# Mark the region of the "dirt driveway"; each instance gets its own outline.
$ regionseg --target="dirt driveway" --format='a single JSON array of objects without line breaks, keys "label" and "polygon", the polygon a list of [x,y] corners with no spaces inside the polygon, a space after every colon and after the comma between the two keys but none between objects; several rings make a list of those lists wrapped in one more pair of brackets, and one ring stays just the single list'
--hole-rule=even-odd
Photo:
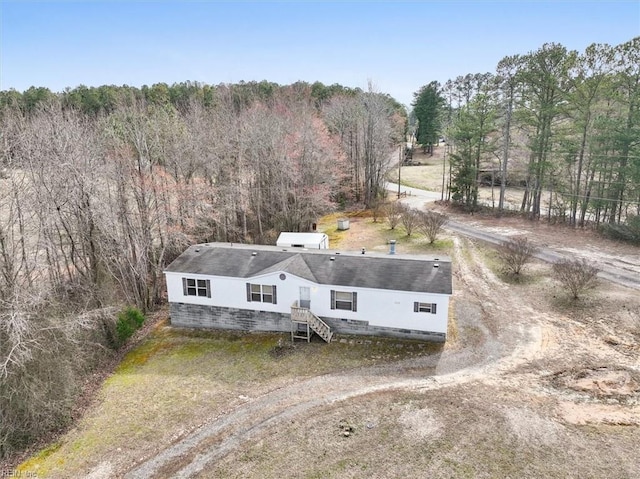
[{"label": "dirt driveway", "polygon": [[[288,385],[258,397],[247,397],[245,403],[170,444],[163,445],[152,457],[143,458],[126,471],[112,471],[106,463],[95,468],[88,477],[122,476],[126,478],[199,477],[425,477],[640,477],[637,446],[640,442],[640,302],[637,291],[604,282],[597,293],[575,305],[568,302],[546,276],[547,265],[539,263],[530,268],[529,280],[515,285],[504,281],[488,269],[486,249],[464,238],[454,237],[454,309],[448,341],[442,352],[406,361],[321,376]],[[341,248],[358,250],[372,234],[366,219],[352,219],[349,234]]]}]

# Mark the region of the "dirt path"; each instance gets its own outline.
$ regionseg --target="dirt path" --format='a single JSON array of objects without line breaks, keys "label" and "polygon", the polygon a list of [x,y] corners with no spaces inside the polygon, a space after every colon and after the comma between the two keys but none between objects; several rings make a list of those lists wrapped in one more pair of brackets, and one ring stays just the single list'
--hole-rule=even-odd
[{"label": "dirt path", "polygon": [[[125,479],[172,477],[195,477],[213,463],[250,441],[254,441],[293,418],[305,415],[331,404],[378,392],[403,390],[424,391],[435,390],[480,380],[497,380],[506,373],[540,356],[543,340],[543,331],[535,312],[531,311],[527,321],[505,321],[518,298],[511,295],[500,295],[501,301],[497,305],[495,291],[501,284],[474,254],[472,245],[465,244],[464,248],[471,253],[471,260],[456,262],[459,266],[455,274],[458,291],[473,291],[473,298],[467,298],[460,292],[453,297],[461,322],[456,325],[462,337],[474,337],[473,345],[455,344],[448,345],[441,354],[398,363],[317,377],[276,390],[260,397],[248,398],[246,403],[222,416],[216,418],[190,435],[179,440],[163,451],[139,464],[124,475]],[[461,240],[456,240],[456,254],[460,256],[462,249]]]}]

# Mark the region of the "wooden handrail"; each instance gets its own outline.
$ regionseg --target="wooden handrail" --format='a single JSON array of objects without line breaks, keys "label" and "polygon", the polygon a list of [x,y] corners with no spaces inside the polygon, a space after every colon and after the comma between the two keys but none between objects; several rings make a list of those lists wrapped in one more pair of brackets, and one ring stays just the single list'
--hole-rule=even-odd
[{"label": "wooden handrail", "polygon": [[295,301],[291,307],[291,321],[299,323],[306,323],[323,339],[327,342],[330,342],[333,335],[330,327],[320,318],[307,308],[298,307],[298,301]]}]

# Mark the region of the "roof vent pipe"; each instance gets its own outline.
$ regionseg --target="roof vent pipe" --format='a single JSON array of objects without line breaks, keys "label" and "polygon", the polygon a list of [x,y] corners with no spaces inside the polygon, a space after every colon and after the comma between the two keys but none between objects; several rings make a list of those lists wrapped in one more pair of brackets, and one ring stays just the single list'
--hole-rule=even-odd
[{"label": "roof vent pipe", "polygon": [[330,257],[330,261],[335,261],[335,257],[331,256],[333,257]]},{"label": "roof vent pipe", "polygon": [[434,263],[433,266],[433,268],[439,268],[439,263]]},{"label": "roof vent pipe", "polygon": [[389,253],[390,255],[394,255],[396,251],[395,252],[396,244],[396,240],[390,240],[389,242],[390,248]]},{"label": "roof vent pipe", "polygon": [[365,252],[365,248],[363,247],[361,251],[361,255],[362,253],[364,256]]}]

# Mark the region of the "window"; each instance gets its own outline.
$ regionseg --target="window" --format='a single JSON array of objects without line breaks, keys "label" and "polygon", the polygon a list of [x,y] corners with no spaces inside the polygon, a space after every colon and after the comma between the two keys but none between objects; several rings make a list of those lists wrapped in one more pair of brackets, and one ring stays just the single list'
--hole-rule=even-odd
[{"label": "window", "polygon": [[251,291],[251,296],[250,301],[252,301],[261,302],[262,298],[261,289],[261,285],[252,284],[250,285]]},{"label": "window", "polygon": [[247,293],[247,302],[259,302],[277,304],[276,291],[276,285],[266,285],[254,284],[246,283]]},{"label": "window", "polygon": [[428,313],[435,314],[436,314],[437,307],[436,303],[430,303],[414,302],[414,312]]},{"label": "window", "polygon": [[210,280],[199,279],[191,278],[182,278],[183,284],[183,294],[186,296],[194,296],[211,298]]},{"label": "window", "polygon": [[349,292],[337,291],[331,290],[331,309],[334,309],[350,311],[357,311],[357,292]]}]

